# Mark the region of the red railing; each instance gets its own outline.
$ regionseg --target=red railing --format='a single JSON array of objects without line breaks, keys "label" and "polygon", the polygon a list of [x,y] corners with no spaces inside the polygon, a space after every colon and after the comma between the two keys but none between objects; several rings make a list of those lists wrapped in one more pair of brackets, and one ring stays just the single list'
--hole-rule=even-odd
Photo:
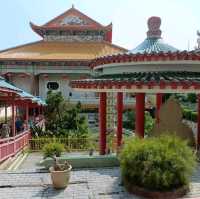
[{"label": "red railing", "polygon": [[19,152],[21,150],[27,145],[30,138],[30,130],[27,130],[19,134],[14,137],[7,138],[3,139],[0,139],[0,162],[1,162],[12,156],[13,156]]},{"label": "red railing", "polygon": [[[29,129],[22,132],[14,137],[7,138],[3,139],[0,139],[0,163],[10,157],[15,155],[26,146],[28,145],[29,141],[30,138],[31,140],[31,134],[30,129]],[[37,122],[36,126],[37,125],[45,128],[45,122],[44,118],[41,117]]]}]

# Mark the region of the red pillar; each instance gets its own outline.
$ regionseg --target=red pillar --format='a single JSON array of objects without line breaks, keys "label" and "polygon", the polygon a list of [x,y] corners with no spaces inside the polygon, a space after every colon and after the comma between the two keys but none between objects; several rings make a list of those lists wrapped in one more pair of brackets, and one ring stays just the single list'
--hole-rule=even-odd
[{"label": "red pillar", "polygon": [[100,93],[100,98],[99,115],[99,119],[100,135],[100,155],[104,155],[106,152],[106,93],[104,92],[102,93]]},{"label": "red pillar", "polygon": [[144,137],[144,129],[145,117],[144,113],[145,115],[145,94],[143,93],[137,93],[136,96],[136,105],[135,109],[136,107],[135,113],[136,111],[136,116],[135,121],[136,121],[135,125],[135,129],[136,135],[142,138]]},{"label": "red pillar", "polygon": [[117,146],[119,147],[121,146],[122,138],[123,121],[123,93],[119,92],[118,94],[117,92]]},{"label": "red pillar", "polygon": [[7,103],[5,101],[5,123],[7,123]]},{"label": "red pillar", "polygon": [[161,93],[157,93],[156,96],[156,122],[159,123],[159,111],[162,104],[163,94]]},{"label": "red pillar", "polygon": [[197,95],[198,104],[197,109],[198,107],[197,113],[198,111],[197,124],[197,148],[199,151],[200,147],[200,94]]},{"label": "red pillar", "polygon": [[25,109],[26,114],[25,117],[27,128],[28,128],[29,114],[29,104],[27,102],[26,107],[26,111]]},{"label": "red pillar", "polygon": [[15,120],[16,122],[16,108],[14,99],[13,98],[12,105],[12,136],[14,137],[16,133]]}]

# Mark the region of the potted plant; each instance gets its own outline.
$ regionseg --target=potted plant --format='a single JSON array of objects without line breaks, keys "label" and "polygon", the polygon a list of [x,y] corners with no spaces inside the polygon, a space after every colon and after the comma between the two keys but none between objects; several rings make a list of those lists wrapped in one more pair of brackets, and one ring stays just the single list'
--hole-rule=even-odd
[{"label": "potted plant", "polygon": [[57,189],[65,188],[68,186],[70,177],[70,172],[72,168],[72,167],[66,160],[64,164],[59,164],[58,161],[58,157],[60,157],[62,152],[64,151],[64,145],[59,143],[53,142],[55,143],[50,143],[45,145],[43,148],[44,158],[50,157],[51,158],[55,161],[54,162],[53,166],[49,168],[50,172],[51,172],[51,176],[53,187]]},{"label": "potted plant", "polygon": [[123,183],[128,191],[135,194],[140,195],[146,198],[160,198],[164,199],[171,198],[169,199],[179,198],[184,195],[189,189],[189,181],[192,174],[194,170],[196,163],[196,158],[194,153],[192,149],[188,146],[186,142],[174,136],[163,136],[156,138],[150,138],[144,139],[134,138],[126,142],[120,154],[120,164],[122,176]]}]

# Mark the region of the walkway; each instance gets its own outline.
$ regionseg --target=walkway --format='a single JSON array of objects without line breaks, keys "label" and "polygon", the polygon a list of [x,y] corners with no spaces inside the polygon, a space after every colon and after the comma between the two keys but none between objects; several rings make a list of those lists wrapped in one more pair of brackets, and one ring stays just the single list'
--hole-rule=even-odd
[{"label": "walkway", "polygon": [[[0,198],[3,199],[44,199],[48,198],[55,199],[65,199],[63,198],[72,199],[139,199],[139,197],[129,195],[120,184],[120,175],[119,168],[97,169],[73,170],[71,178],[69,187],[64,190],[55,190],[51,187],[49,174],[38,170],[39,167],[35,166],[35,163],[42,157],[38,154],[30,154],[29,156],[19,170],[15,172],[0,172]],[[200,166],[197,171],[193,176],[192,181],[191,192],[186,196],[191,198],[200,197]]]}]

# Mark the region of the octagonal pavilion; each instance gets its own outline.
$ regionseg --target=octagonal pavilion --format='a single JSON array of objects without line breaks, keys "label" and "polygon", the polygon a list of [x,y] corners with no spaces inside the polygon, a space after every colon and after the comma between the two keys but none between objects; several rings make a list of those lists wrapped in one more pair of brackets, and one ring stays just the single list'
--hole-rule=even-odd
[{"label": "octagonal pavilion", "polygon": [[[122,125],[123,103],[123,93],[135,93],[136,101],[136,125],[135,133],[140,137],[144,137],[144,126],[145,98],[145,94],[156,94],[156,109],[158,114],[162,101],[163,93],[193,93],[198,94],[198,114],[200,114],[200,53],[197,51],[180,51],[176,48],[164,42],[161,36],[161,29],[160,31],[161,19],[158,17],[151,17],[148,21],[148,25],[147,38],[134,49],[128,52],[110,55],[94,59],[90,64],[91,67],[96,75],[92,78],[88,79],[71,81],[71,86],[77,91],[90,92],[98,92],[100,96],[99,109],[100,142],[100,154],[105,154],[106,150],[106,99],[108,93],[117,93],[117,143],[120,147],[122,140]],[[198,147],[200,144],[200,119],[198,116],[197,145]]]}]

